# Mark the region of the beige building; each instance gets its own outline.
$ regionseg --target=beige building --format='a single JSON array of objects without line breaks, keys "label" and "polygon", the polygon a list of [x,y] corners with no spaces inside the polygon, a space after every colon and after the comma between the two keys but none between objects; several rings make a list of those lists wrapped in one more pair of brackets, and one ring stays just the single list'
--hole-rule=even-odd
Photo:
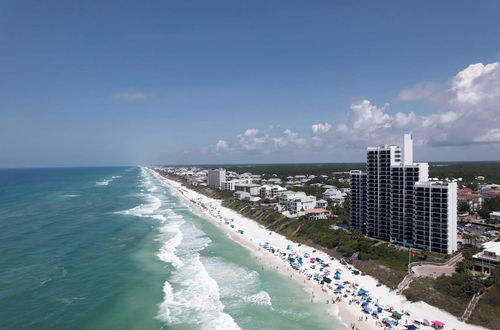
[{"label": "beige building", "polygon": [[485,249],[478,253],[473,256],[474,264],[474,270],[488,274],[491,274],[493,269],[496,265],[500,264],[500,242],[488,242],[481,245]]}]

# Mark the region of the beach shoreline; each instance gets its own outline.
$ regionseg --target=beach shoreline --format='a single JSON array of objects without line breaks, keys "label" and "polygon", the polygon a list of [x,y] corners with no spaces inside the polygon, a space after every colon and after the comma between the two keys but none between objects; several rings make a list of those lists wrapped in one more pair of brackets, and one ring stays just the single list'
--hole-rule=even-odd
[{"label": "beach shoreline", "polygon": [[[441,320],[445,325],[445,329],[484,329],[484,328],[464,323],[452,315],[423,302],[411,303],[403,296],[399,295],[384,285],[378,285],[378,281],[372,277],[352,274],[352,265],[344,265],[324,252],[309,246],[296,243],[277,233],[268,230],[262,225],[251,219],[246,218],[232,210],[222,206],[221,201],[205,196],[190,189],[178,182],[164,177],[153,170],[149,169],[153,175],[198,216],[210,222],[219,228],[234,241],[250,250],[252,254],[264,269],[276,271],[282,275],[292,278],[304,288],[306,295],[310,292],[311,302],[328,304],[327,309],[329,314],[336,318],[348,328],[367,329],[383,329],[388,327],[380,322],[382,317],[378,319],[363,311],[356,291],[362,289],[373,295],[372,303],[378,305],[380,298],[380,306],[394,306],[394,310],[403,314],[399,326],[411,325],[415,319]],[[338,269],[343,277],[340,282],[322,285],[311,277],[313,265],[308,260],[304,261],[304,267],[300,270],[293,270],[286,258],[276,253],[272,253],[263,247],[264,242],[268,242],[280,252],[295,252],[299,255],[313,255],[320,258],[326,263],[330,264],[330,270]],[[335,295],[331,288],[346,281],[350,282],[342,294]],[[360,303],[350,303],[355,299]],[[411,315],[405,315],[407,311],[411,311]],[[388,317],[389,315],[380,314],[384,317]],[[290,246],[289,250],[285,249]]]}]

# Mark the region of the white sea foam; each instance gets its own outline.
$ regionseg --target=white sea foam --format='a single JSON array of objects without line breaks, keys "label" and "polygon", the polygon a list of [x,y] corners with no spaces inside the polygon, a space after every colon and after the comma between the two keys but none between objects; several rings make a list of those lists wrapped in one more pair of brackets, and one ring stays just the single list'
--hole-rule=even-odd
[{"label": "white sea foam", "polygon": [[266,306],[272,306],[271,297],[266,291],[261,290],[261,285],[260,276],[257,272],[236,264],[228,262],[220,258],[214,257],[210,257],[201,259],[210,274],[219,283],[221,283],[221,297],[226,298],[230,301],[231,305],[252,304]]},{"label": "white sea foam", "polygon": [[104,181],[100,181],[96,182],[96,186],[107,186],[111,180],[102,180]]},{"label": "white sea foam", "polygon": [[[171,275],[168,281],[164,286],[165,299],[159,306],[158,318],[170,324],[188,323],[200,325],[204,329],[240,329],[229,314],[224,313],[224,306],[220,299],[220,289],[218,284],[209,274],[201,261],[199,252],[211,243],[210,239],[201,231],[192,225],[187,224],[177,227],[183,238],[178,246],[176,254],[182,262]],[[170,247],[176,244],[180,239],[175,236],[169,241]],[[174,230],[174,224],[167,230]],[[166,226],[162,227],[166,231]]]},{"label": "white sea foam", "polygon": [[173,296],[174,296],[172,287],[168,281],[165,281],[163,288],[164,298],[164,299],[159,305],[159,311],[157,315],[157,318],[165,321],[170,323],[171,322],[169,305],[173,304]]},{"label": "white sea foam", "polygon": [[184,263],[181,261],[175,253],[177,248],[183,240],[183,236],[180,227],[185,221],[181,219],[176,221],[174,218],[169,217],[170,222],[160,228],[161,237],[165,237],[166,240],[161,247],[158,253],[158,258],[163,261],[171,264],[177,268],[182,267]]},{"label": "white sea foam", "polygon": [[[176,284],[176,290],[164,289],[165,297],[164,301],[159,306],[158,318],[172,324],[181,323],[191,323],[202,325],[207,329],[235,328],[240,329],[231,317],[224,312],[224,306],[220,300],[219,287],[216,281],[210,277],[200,260],[197,254],[183,264],[185,265],[177,270],[169,281]],[[224,324],[224,328],[219,326]]]},{"label": "white sea foam", "polygon": [[123,176],[112,176],[108,179],[105,179],[101,181],[96,182],[96,186],[106,186],[114,180],[118,178],[120,178]]},{"label": "white sea foam", "polygon": [[269,294],[265,291],[261,291],[253,295],[245,297],[244,300],[249,303],[259,305],[272,306],[271,298]]},{"label": "white sea foam", "polygon": [[144,204],[142,203],[128,210],[117,212],[121,214],[126,214],[141,217],[148,217],[157,219],[161,221],[165,221],[166,219],[164,215],[155,213],[162,205],[161,199],[151,194],[149,194],[144,196],[148,203]]},{"label": "white sea foam", "polygon": [[142,168],[141,173],[141,191],[146,202],[126,211],[126,214],[157,219],[161,222],[159,229],[160,233],[158,238],[162,243],[157,255],[160,260],[173,265],[175,269],[163,286],[164,299],[158,306],[157,318],[169,324],[195,324],[204,329],[239,329],[232,317],[224,312],[224,306],[220,299],[220,289],[217,282],[210,276],[200,259],[199,252],[206,248],[212,241],[200,230],[190,223],[186,223],[182,216],[175,213],[171,208],[177,211],[187,209],[171,202],[163,196],[157,180],[149,172]]}]

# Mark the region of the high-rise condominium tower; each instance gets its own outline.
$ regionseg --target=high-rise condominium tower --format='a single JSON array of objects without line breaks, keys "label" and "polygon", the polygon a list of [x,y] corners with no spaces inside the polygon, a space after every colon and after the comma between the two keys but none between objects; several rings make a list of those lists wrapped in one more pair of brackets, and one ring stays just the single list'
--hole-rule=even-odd
[{"label": "high-rise condominium tower", "polygon": [[[414,247],[442,253],[451,253],[456,250],[456,183],[428,183],[428,163],[413,163],[413,145],[411,135],[405,133],[403,151],[399,146],[389,145],[367,148],[367,172],[351,171],[350,223],[352,227],[361,231],[368,236],[389,241],[410,247]],[[446,194],[442,193],[438,200],[436,194],[431,200],[421,201],[420,189],[427,185],[439,185],[439,189],[446,190]],[[439,204],[439,218],[437,208],[432,211],[422,209],[422,203],[430,203],[431,206]],[[420,213],[428,211],[427,216],[423,218]],[[425,241],[422,235],[427,235]]]}]

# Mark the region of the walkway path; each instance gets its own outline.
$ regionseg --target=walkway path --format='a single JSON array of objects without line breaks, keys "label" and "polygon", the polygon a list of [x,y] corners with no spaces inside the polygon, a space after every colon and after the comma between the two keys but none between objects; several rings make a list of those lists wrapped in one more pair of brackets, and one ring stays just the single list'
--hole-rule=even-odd
[{"label": "walkway path", "polygon": [[484,293],[476,293],[472,298],[462,316],[460,319],[462,321],[467,321],[470,317],[475,308],[476,308],[477,304]]}]

